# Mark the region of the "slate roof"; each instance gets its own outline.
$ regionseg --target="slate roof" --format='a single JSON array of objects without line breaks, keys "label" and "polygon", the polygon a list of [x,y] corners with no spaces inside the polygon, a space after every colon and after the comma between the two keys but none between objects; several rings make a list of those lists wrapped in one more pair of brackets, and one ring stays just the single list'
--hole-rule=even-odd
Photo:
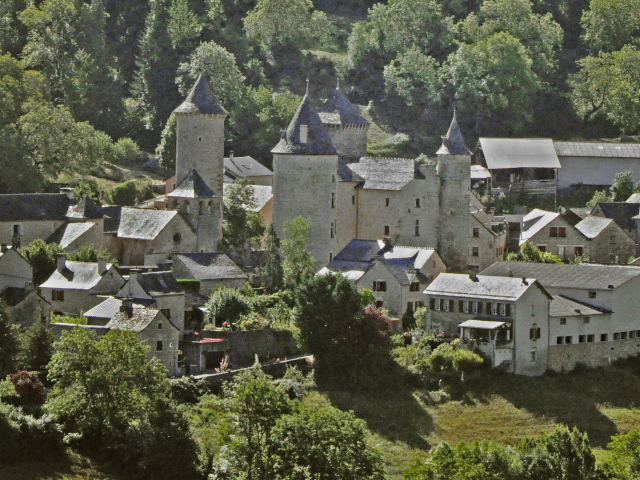
[{"label": "slate roof", "polygon": [[171,210],[155,210],[131,208],[124,207],[121,211],[119,224],[117,234],[118,238],[127,238],[145,240],[153,240],[179,212]]},{"label": "slate roof", "polygon": [[578,217],[582,219],[583,219],[590,215],[591,211],[592,211],[592,207],[573,207],[566,210],[569,211],[576,215]]},{"label": "slate roof", "polygon": [[39,193],[35,194],[12,194],[0,195],[0,222],[11,221],[55,220],[66,220],[66,215],[71,202],[67,195],[62,193],[52,194]]},{"label": "slate roof", "polygon": [[640,213],[640,204],[621,202],[603,202],[597,204],[595,208],[592,211],[592,215],[601,217],[600,212],[604,217],[614,219],[618,225],[625,229],[635,229],[636,227],[633,217]]},{"label": "slate roof", "polygon": [[471,165],[470,169],[470,173],[471,179],[481,180],[484,179],[491,178],[491,174],[488,169],[481,165]]},{"label": "slate roof", "polygon": [[513,139],[501,138],[491,138],[481,137],[479,140],[486,163],[489,170],[501,169],[524,168],[562,168],[555,149],[552,140],[547,138],[517,138]]},{"label": "slate roof", "polygon": [[[448,273],[440,273],[426,289],[423,293],[434,295],[444,295],[458,297],[476,297],[485,299],[506,300],[514,301],[520,298],[526,291],[537,283],[535,278],[526,278],[526,283],[522,277],[516,278],[504,276],[498,276],[476,275],[477,281],[473,281],[469,275]],[[551,300],[551,296],[542,289]]]},{"label": "slate roof", "polygon": [[[67,260],[65,270],[62,272],[55,270],[49,278],[40,286],[41,288],[66,289],[89,290],[96,286],[102,277],[98,272],[98,262],[79,262]],[[106,264],[107,272],[112,266],[112,264]]]},{"label": "slate roof", "polygon": [[180,106],[174,110],[174,113],[182,113],[189,114],[196,113],[211,114],[228,115],[228,112],[219,104],[217,99],[210,87],[204,76],[200,74],[184,102]]},{"label": "slate roof", "polygon": [[115,205],[110,205],[106,206],[102,206],[101,211],[103,215],[104,221],[104,232],[114,232],[118,230],[120,219],[121,211],[123,207]]},{"label": "slate roof", "polygon": [[91,222],[83,222],[77,223],[65,223],[57,229],[46,239],[47,243],[58,243],[62,248],[66,248],[73,242],[79,238],[90,229],[95,227],[95,224]]},{"label": "slate roof", "polygon": [[349,101],[340,88],[339,84],[331,94],[323,103],[318,110],[321,121],[325,124],[338,125],[369,125],[368,121],[360,115],[358,109]]},{"label": "slate roof", "polygon": [[103,215],[100,209],[93,201],[89,196],[86,196],[76,204],[70,206],[67,212],[67,218],[92,219],[96,219],[103,218]]},{"label": "slate roof", "polygon": [[260,163],[260,162],[249,156],[244,156],[242,157],[224,158],[224,164],[225,174],[229,175],[232,179],[261,176],[273,176],[273,172],[265,166]]},{"label": "slate roof", "polygon": [[[259,212],[273,197],[273,190],[272,186],[256,185],[249,185],[249,186],[253,193],[253,198],[255,203],[255,207],[247,209],[248,211]],[[223,183],[223,192],[226,187]],[[246,205],[244,205],[244,206],[246,210]]]},{"label": "slate roof", "polygon": [[461,130],[457,121],[456,112],[454,109],[453,118],[448,131],[446,135],[442,137],[442,145],[436,153],[438,155],[470,155],[471,153],[466,146]]},{"label": "slate roof", "polygon": [[623,143],[601,142],[580,142],[554,141],[554,146],[558,156],[573,157],[593,157],[616,158],[640,158],[640,143]]},{"label": "slate roof", "polygon": [[385,243],[381,240],[359,240],[353,239],[334,257],[334,260],[353,262],[369,262],[385,248]]},{"label": "slate roof", "polygon": [[553,299],[550,305],[549,316],[554,317],[584,316],[601,315],[604,313],[601,309],[597,309],[580,302],[575,301],[567,297],[560,295],[553,295]]},{"label": "slate roof", "polygon": [[159,309],[151,308],[136,308],[134,307],[130,316],[125,312],[118,311],[107,324],[106,327],[117,330],[124,330],[138,333],[144,331],[153,321],[157,316],[161,313]]},{"label": "slate roof", "polygon": [[0,298],[4,300],[8,307],[14,307],[19,304],[23,301],[34,291],[26,288],[20,287],[6,287],[0,294]]},{"label": "slate roof", "polygon": [[478,329],[493,330],[498,328],[506,324],[506,322],[492,321],[483,320],[475,319],[465,321],[457,326],[459,328],[469,328]]},{"label": "slate roof", "polygon": [[170,295],[182,293],[183,292],[172,271],[161,271],[159,272],[150,272],[142,273],[137,275],[137,281],[148,294],[152,296]]},{"label": "slate roof", "polygon": [[248,279],[248,276],[226,255],[221,253],[194,253],[192,254],[184,254],[176,255],[179,259],[195,279],[202,280],[244,279]]},{"label": "slate roof", "polygon": [[348,168],[358,177],[364,179],[364,183],[363,188],[367,189],[386,190],[400,190],[410,182],[416,178],[417,169],[415,160],[396,158],[397,159],[384,158],[362,157],[359,162],[347,165]]},{"label": "slate roof", "polygon": [[531,238],[558,217],[560,214],[556,212],[551,212],[538,209],[535,209],[523,217],[521,234],[520,239],[520,243],[521,245],[527,240]]},{"label": "slate roof", "polygon": [[575,228],[586,237],[590,239],[594,239],[607,227],[615,220],[609,218],[593,216],[588,216],[575,225]]},{"label": "slate roof", "polygon": [[628,266],[589,264],[585,263],[576,265],[566,264],[552,264],[521,262],[497,262],[483,271],[482,275],[498,276],[535,277],[545,288],[569,288],[599,290],[610,290],[610,284],[614,289],[622,285],[640,275],[640,268]]},{"label": "slate roof", "polygon": [[[326,132],[318,114],[311,102],[308,92],[303,99],[288,127],[286,133],[286,138],[282,138],[278,144],[273,148],[272,153],[287,154],[316,155],[336,155],[337,152]],[[308,129],[307,143],[304,144],[300,143],[300,125],[307,125]]]},{"label": "slate roof", "polygon": [[215,196],[215,194],[204,181],[195,169],[191,169],[185,176],[172,192],[167,195],[168,197],[191,198],[210,198]]},{"label": "slate roof", "polygon": [[[84,316],[88,318],[106,318],[110,319],[114,317],[116,313],[120,312],[120,307],[122,306],[123,300],[118,298],[113,297],[109,297],[102,302],[84,313]],[[134,303],[134,308],[142,308],[145,306],[140,304]]]}]

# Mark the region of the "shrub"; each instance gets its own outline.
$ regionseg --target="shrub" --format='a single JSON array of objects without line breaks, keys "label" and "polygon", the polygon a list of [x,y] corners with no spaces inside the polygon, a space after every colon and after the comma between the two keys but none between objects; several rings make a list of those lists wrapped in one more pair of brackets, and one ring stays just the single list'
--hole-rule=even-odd
[{"label": "shrub", "polygon": [[459,341],[454,341],[450,343],[444,343],[438,346],[433,352],[430,358],[430,363],[433,370],[438,371],[457,371],[470,372],[481,367],[485,360],[478,354],[459,347]]},{"label": "shrub", "polygon": [[274,384],[284,389],[288,394],[290,399],[302,399],[315,385],[312,371],[306,375],[296,366],[288,366],[283,377],[274,381]]},{"label": "shrub", "polygon": [[154,197],[153,194],[151,183],[149,182],[137,180],[128,180],[128,181],[115,185],[110,194],[112,203],[121,206],[130,206],[134,205],[136,198],[140,201]]},{"label": "shrub", "polygon": [[37,375],[33,372],[21,370],[9,376],[15,388],[15,391],[20,398],[20,402],[23,404],[43,404],[46,399],[46,390],[43,384]]},{"label": "shrub", "polygon": [[131,138],[120,138],[113,146],[113,163],[120,164],[120,165],[134,163],[140,156],[140,150],[137,144]]},{"label": "shrub", "polygon": [[57,323],[62,323],[78,325],[88,325],[88,320],[85,316],[75,317],[71,316],[63,315],[52,314],[50,323],[54,324]]},{"label": "shrub", "polygon": [[238,290],[233,288],[222,287],[212,293],[206,305],[206,309],[207,315],[211,318],[215,318],[216,325],[221,326],[225,321],[232,325],[238,322],[241,316],[246,315],[252,310],[250,298]]},{"label": "shrub", "polygon": [[454,351],[453,360],[453,367],[456,371],[471,372],[476,370],[482,367],[484,363],[484,359],[478,354],[468,350],[461,348],[459,348]]}]

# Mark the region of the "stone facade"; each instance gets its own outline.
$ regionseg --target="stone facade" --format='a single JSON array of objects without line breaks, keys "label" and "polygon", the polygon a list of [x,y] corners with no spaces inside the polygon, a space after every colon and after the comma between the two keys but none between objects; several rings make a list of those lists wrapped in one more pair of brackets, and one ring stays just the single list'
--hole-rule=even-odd
[{"label": "stone facade", "polygon": [[343,125],[339,125],[325,124],[326,131],[333,144],[340,155],[355,157],[365,156],[367,152],[367,145],[369,124]]},{"label": "stone facade", "polygon": [[8,249],[1,252],[0,259],[0,292],[9,287],[23,288],[29,283],[33,281],[33,270],[29,263],[15,249]]},{"label": "stone facade", "polygon": [[492,212],[477,211],[473,213],[469,214],[469,248],[467,264],[469,271],[477,272],[481,271],[496,262],[503,261],[506,250],[507,236],[507,223],[502,220],[498,221]]},{"label": "stone facade", "polygon": [[578,364],[590,367],[602,367],[610,365],[614,360],[640,355],[640,340],[637,338],[628,339],[609,342],[587,343],[577,343],[558,345],[551,345],[549,349],[549,369],[558,372],[565,372],[573,370]]},{"label": "stone facade", "polygon": [[180,331],[166,319],[162,313],[159,313],[155,319],[141,332],[137,332],[137,336],[139,340],[147,342],[151,348],[148,354],[149,358],[158,358],[167,369],[169,375],[177,375],[178,361],[179,339]]}]

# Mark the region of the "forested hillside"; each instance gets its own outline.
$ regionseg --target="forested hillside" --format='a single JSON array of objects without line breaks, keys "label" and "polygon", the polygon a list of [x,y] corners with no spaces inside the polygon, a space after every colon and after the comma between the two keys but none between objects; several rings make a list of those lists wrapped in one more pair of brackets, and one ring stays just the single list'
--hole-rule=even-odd
[{"label": "forested hillside", "polygon": [[204,71],[230,115],[227,131],[228,147],[238,154],[249,154],[269,164],[269,152],[303,96],[308,76],[314,98],[324,98],[340,77],[346,94],[390,133],[403,133],[396,139],[404,154],[433,154],[456,106],[470,143],[476,136],[552,136],[556,138],[594,138],[636,134],[640,123],[640,50],[640,0],[390,0],[384,3],[364,0],[244,0],[6,0],[0,3],[0,161],[5,168],[0,184],[0,193],[43,189],[62,173],[84,173],[103,160],[118,164],[136,156],[138,149],[160,155],[163,165],[172,169],[174,141],[172,111],[181,101],[198,74]]}]

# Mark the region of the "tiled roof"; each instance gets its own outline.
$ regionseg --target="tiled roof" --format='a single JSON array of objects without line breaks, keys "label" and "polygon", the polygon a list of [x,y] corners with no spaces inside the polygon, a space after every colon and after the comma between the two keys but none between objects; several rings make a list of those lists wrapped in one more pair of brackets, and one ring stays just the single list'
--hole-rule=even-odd
[{"label": "tiled roof", "polygon": [[344,94],[338,85],[332,93],[323,103],[318,110],[320,118],[324,124],[343,125],[367,125],[369,122],[359,114],[358,110],[348,99]]},{"label": "tiled roof", "polygon": [[20,221],[43,220],[66,220],[66,214],[71,202],[66,194],[50,194],[38,193],[36,194],[12,194],[0,195],[0,221]]},{"label": "tiled roof", "polygon": [[70,218],[98,219],[104,217],[100,209],[93,201],[89,196],[85,196],[82,200],[75,205],[70,206],[67,212],[67,217]]},{"label": "tiled roof", "polygon": [[435,295],[441,295],[467,297],[476,297],[488,299],[507,300],[517,300],[530,288],[537,283],[535,278],[521,278],[513,278],[506,276],[497,276],[477,275],[475,282],[469,275],[446,273],[440,273],[426,289],[424,293]]},{"label": "tiled roof", "polygon": [[578,142],[554,141],[554,145],[558,156],[569,157],[593,157],[616,158],[640,158],[640,144],[636,143],[621,143],[599,142]]},{"label": "tiled roof", "polygon": [[[89,290],[97,285],[102,278],[98,271],[98,263],[90,262],[79,262],[66,260],[66,269],[62,272],[55,270],[52,274],[40,287],[43,288],[68,289]],[[111,268],[112,264],[106,264],[107,271]]]},{"label": "tiled roof", "polygon": [[117,330],[124,330],[138,333],[144,331],[160,313],[160,309],[150,308],[136,308],[134,307],[130,316],[127,312],[118,311],[107,324],[106,327]]},{"label": "tiled roof", "polygon": [[[326,132],[324,127],[317,112],[311,103],[308,92],[303,99],[297,111],[291,121],[286,132],[286,138],[282,138],[272,151],[272,153],[287,154],[316,155],[336,155],[337,152]],[[306,144],[300,143],[300,125],[306,125],[308,129],[307,140]]]},{"label": "tiled roof", "polygon": [[618,225],[625,229],[635,229],[635,222],[632,218],[640,213],[640,204],[621,202],[603,202],[597,204],[592,211],[592,216],[601,216],[615,220]]},{"label": "tiled roof", "polygon": [[137,277],[138,282],[149,295],[154,296],[183,293],[172,271],[161,271],[159,272],[149,272],[138,274]]},{"label": "tiled roof", "polygon": [[131,208],[124,207],[121,211],[119,226],[117,232],[118,238],[127,238],[145,240],[153,240],[167,225],[178,213],[177,211],[167,210],[155,210]]},{"label": "tiled roof", "polygon": [[446,135],[442,137],[442,145],[436,154],[441,155],[470,155],[471,153],[466,146],[461,130],[457,121],[455,109],[453,118],[448,131]]},{"label": "tiled roof", "polygon": [[244,279],[248,279],[248,276],[226,255],[221,253],[195,253],[191,254],[181,254],[176,256],[195,279],[202,280]]},{"label": "tiled roof", "polygon": [[546,288],[569,288],[599,290],[610,290],[609,286],[616,288],[640,275],[640,268],[636,267],[613,265],[599,265],[586,263],[573,265],[520,262],[497,262],[483,271],[481,275],[525,277],[535,277]]},{"label": "tiled roof", "polygon": [[184,102],[180,106],[174,110],[174,113],[185,113],[187,114],[194,113],[229,115],[228,112],[219,104],[217,99],[204,77],[201,73],[195,83]]},{"label": "tiled roof", "polygon": [[357,176],[364,179],[364,183],[363,188],[367,189],[386,190],[400,190],[410,182],[416,178],[416,162],[412,159],[400,159],[362,157],[360,162],[346,165]]},{"label": "tiled roof", "polygon": [[[116,313],[120,312],[120,307],[122,306],[123,300],[118,298],[113,297],[109,297],[102,302],[84,313],[84,316],[88,318],[106,318],[110,319],[114,317]],[[140,304],[134,303],[134,308],[142,308],[145,306]]]},{"label": "tiled roof", "polygon": [[605,228],[611,224],[614,220],[609,218],[592,216],[588,216],[575,225],[575,228],[579,231],[586,237],[590,239],[596,238]]},{"label": "tiled roof", "polygon": [[597,309],[580,302],[575,301],[567,297],[559,295],[553,295],[553,299],[550,305],[549,316],[554,317],[584,316],[599,315],[603,314],[602,309]]},{"label": "tiled roof", "polygon": [[262,176],[272,176],[273,172],[263,165],[260,162],[249,156],[244,156],[242,157],[224,158],[224,163],[225,173],[236,178],[240,178]]},{"label": "tiled roof", "polygon": [[167,195],[168,197],[191,198],[210,198],[215,196],[215,194],[207,185],[195,169],[191,169],[185,176],[172,192]]}]

